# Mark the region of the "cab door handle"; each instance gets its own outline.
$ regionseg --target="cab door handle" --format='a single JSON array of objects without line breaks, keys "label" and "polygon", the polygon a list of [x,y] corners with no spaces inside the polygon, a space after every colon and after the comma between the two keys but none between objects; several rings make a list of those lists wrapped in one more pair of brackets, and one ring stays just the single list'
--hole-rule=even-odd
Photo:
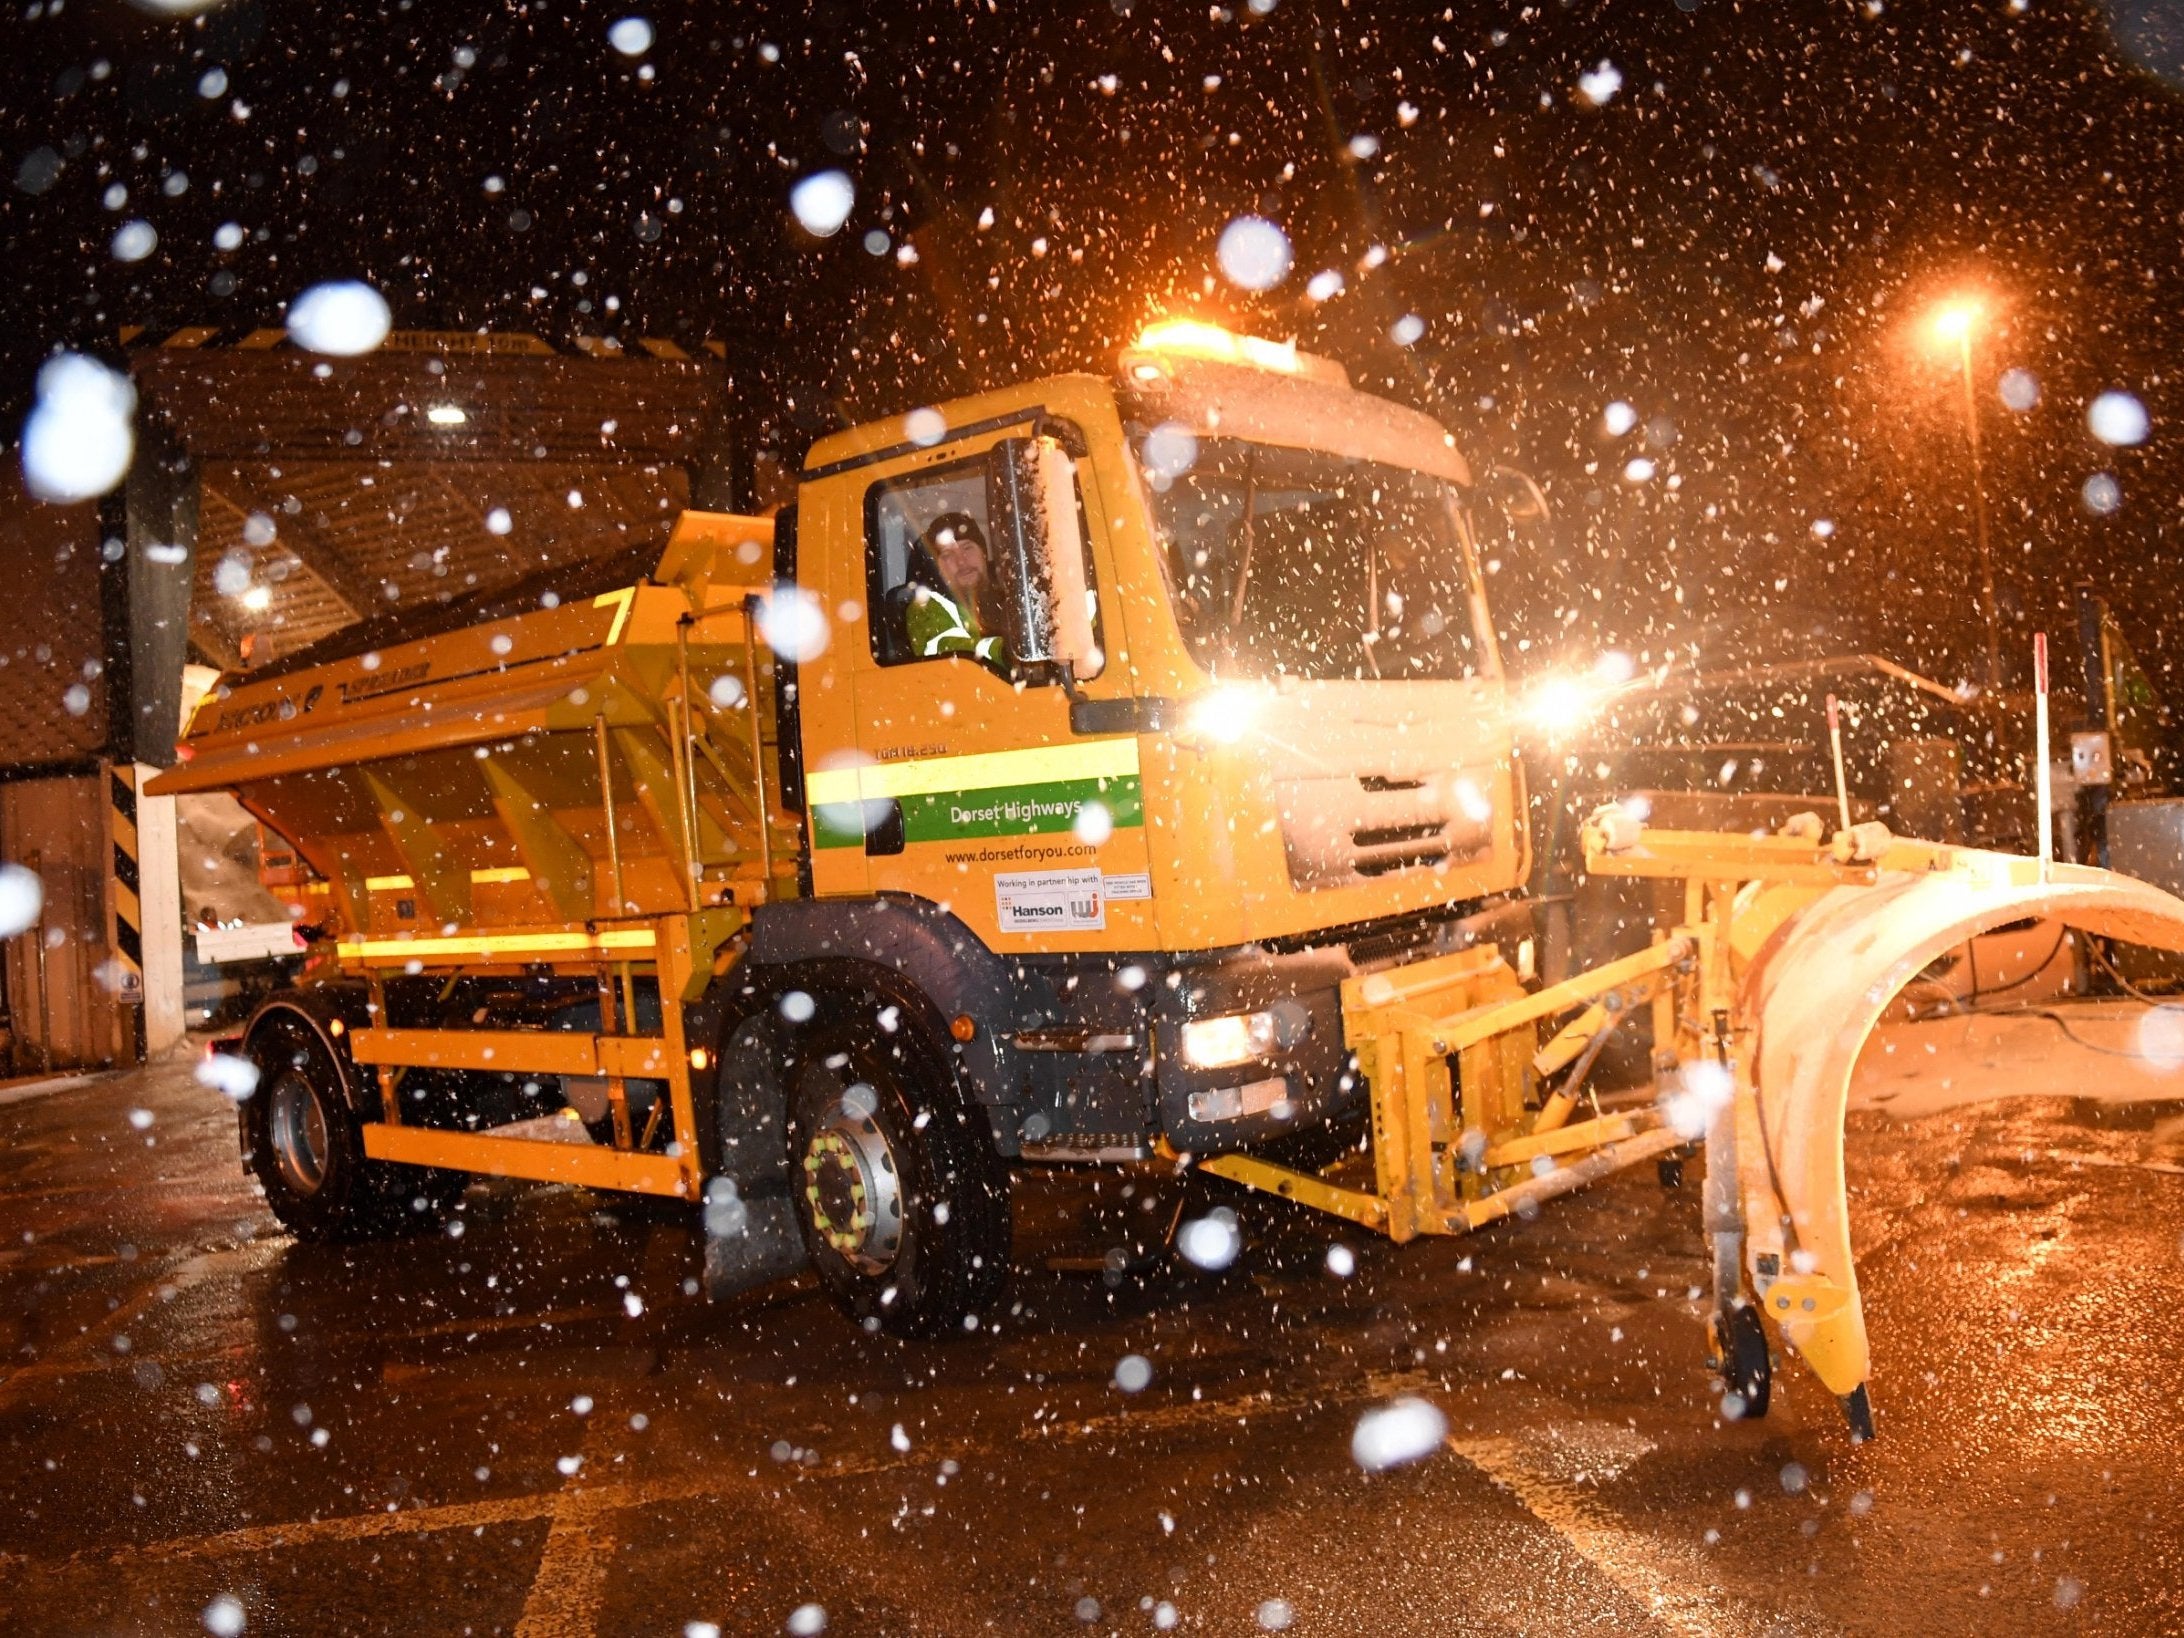
[{"label": "cab door handle", "polygon": [[905,843],[904,815],[900,801],[892,798],[868,799],[865,806],[866,827],[865,850],[867,856],[899,855],[904,851]]}]

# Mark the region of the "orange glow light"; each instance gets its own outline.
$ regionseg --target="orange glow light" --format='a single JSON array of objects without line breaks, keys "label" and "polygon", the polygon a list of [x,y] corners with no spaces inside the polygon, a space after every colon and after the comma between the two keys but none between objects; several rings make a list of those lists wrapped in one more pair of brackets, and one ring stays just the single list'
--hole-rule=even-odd
[{"label": "orange glow light", "polygon": [[1214,324],[1187,318],[1162,320],[1146,327],[1134,342],[1137,349],[1249,364],[1293,374],[1299,371],[1298,353],[1293,343],[1277,343],[1246,335],[1239,335]]},{"label": "orange glow light", "polygon": [[1926,323],[1930,337],[1940,347],[1954,349],[1962,347],[1985,314],[1985,303],[1976,296],[1961,296],[1946,300],[1933,309]]},{"label": "orange glow light", "polygon": [[1330,385],[1348,387],[1348,373],[1335,361],[1300,352],[1293,342],[1278,342],[1234,332],[1216,324],[1192,318],[1170,318],[1151,323],[1122,352],[1121,364],[1126,376],[1148,382],[1172,374],[1171,360],[1196,359],[1250,367]]}]

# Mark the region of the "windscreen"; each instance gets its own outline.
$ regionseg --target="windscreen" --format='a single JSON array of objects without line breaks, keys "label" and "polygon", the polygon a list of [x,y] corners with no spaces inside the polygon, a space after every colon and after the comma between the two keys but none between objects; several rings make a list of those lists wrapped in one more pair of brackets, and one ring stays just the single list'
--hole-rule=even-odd
[{"label": "windscreen", "polygon": [[1443,479],[1362,459],[1235,439],[1195,436],[1170,424],[1138,432],[1132,439],[1150,495],[1164,574],[1184,640],[1195,661],[1215,677],[1263,679],[1286,675],[1312,679],[1452,679],[1475,675],[1487,665],[1474,614],[1473,582],[1460,529],[1456,490]]}]

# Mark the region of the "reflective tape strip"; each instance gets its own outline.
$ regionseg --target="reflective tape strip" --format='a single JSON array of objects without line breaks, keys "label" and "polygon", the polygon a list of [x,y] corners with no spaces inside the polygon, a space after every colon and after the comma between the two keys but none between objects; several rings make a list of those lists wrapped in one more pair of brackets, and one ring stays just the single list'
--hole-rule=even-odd
[{"label": "reflective tape strip", "polygon": [[[530,880],[529,869],[521,867],[495,867],[473,870],[468,874],[472,884],[503,884]],[[366,877],[365,886],[370,891],[394,891],[412,888],[415,880],[407,874]]]},{"label": "reflective tape strip", "polygon": [[597,934],[553,933],[347,940],[337,943],[338,954],[347,959],[421,959],[425,957],[576,954],[654,949],[657,939],[650,928],[605,931]]},{"label": "reflective tape strip", "polygon": [[1140,773],[1137,738],[1127,736],[1015,750],[816,770],[807,775],[807,794],[814,803],[843,804],[864,799],[945,794],[1069,781],[1130,778]]}]

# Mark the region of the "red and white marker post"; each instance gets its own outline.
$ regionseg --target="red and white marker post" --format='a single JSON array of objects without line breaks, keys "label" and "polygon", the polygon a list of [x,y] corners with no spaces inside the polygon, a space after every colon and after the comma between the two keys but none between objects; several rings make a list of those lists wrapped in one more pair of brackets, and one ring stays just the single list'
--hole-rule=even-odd
[{"label": "red and white marker post", "polygon": [[1830,739],[1841,832],[1847,835],[1852,827],[1837,697],[1830,693],[1826,697],[1826,718]]},{"label": "red and white marker post", "polygon": [[2049,713],[2049,671],[2046,633],[2034,634],[2035,723],[2036,731],[2036,787],[2039,821],[2039,848],[2040,880],[2047,881],[2053,850],[2052,837],[2053,829]]}]

